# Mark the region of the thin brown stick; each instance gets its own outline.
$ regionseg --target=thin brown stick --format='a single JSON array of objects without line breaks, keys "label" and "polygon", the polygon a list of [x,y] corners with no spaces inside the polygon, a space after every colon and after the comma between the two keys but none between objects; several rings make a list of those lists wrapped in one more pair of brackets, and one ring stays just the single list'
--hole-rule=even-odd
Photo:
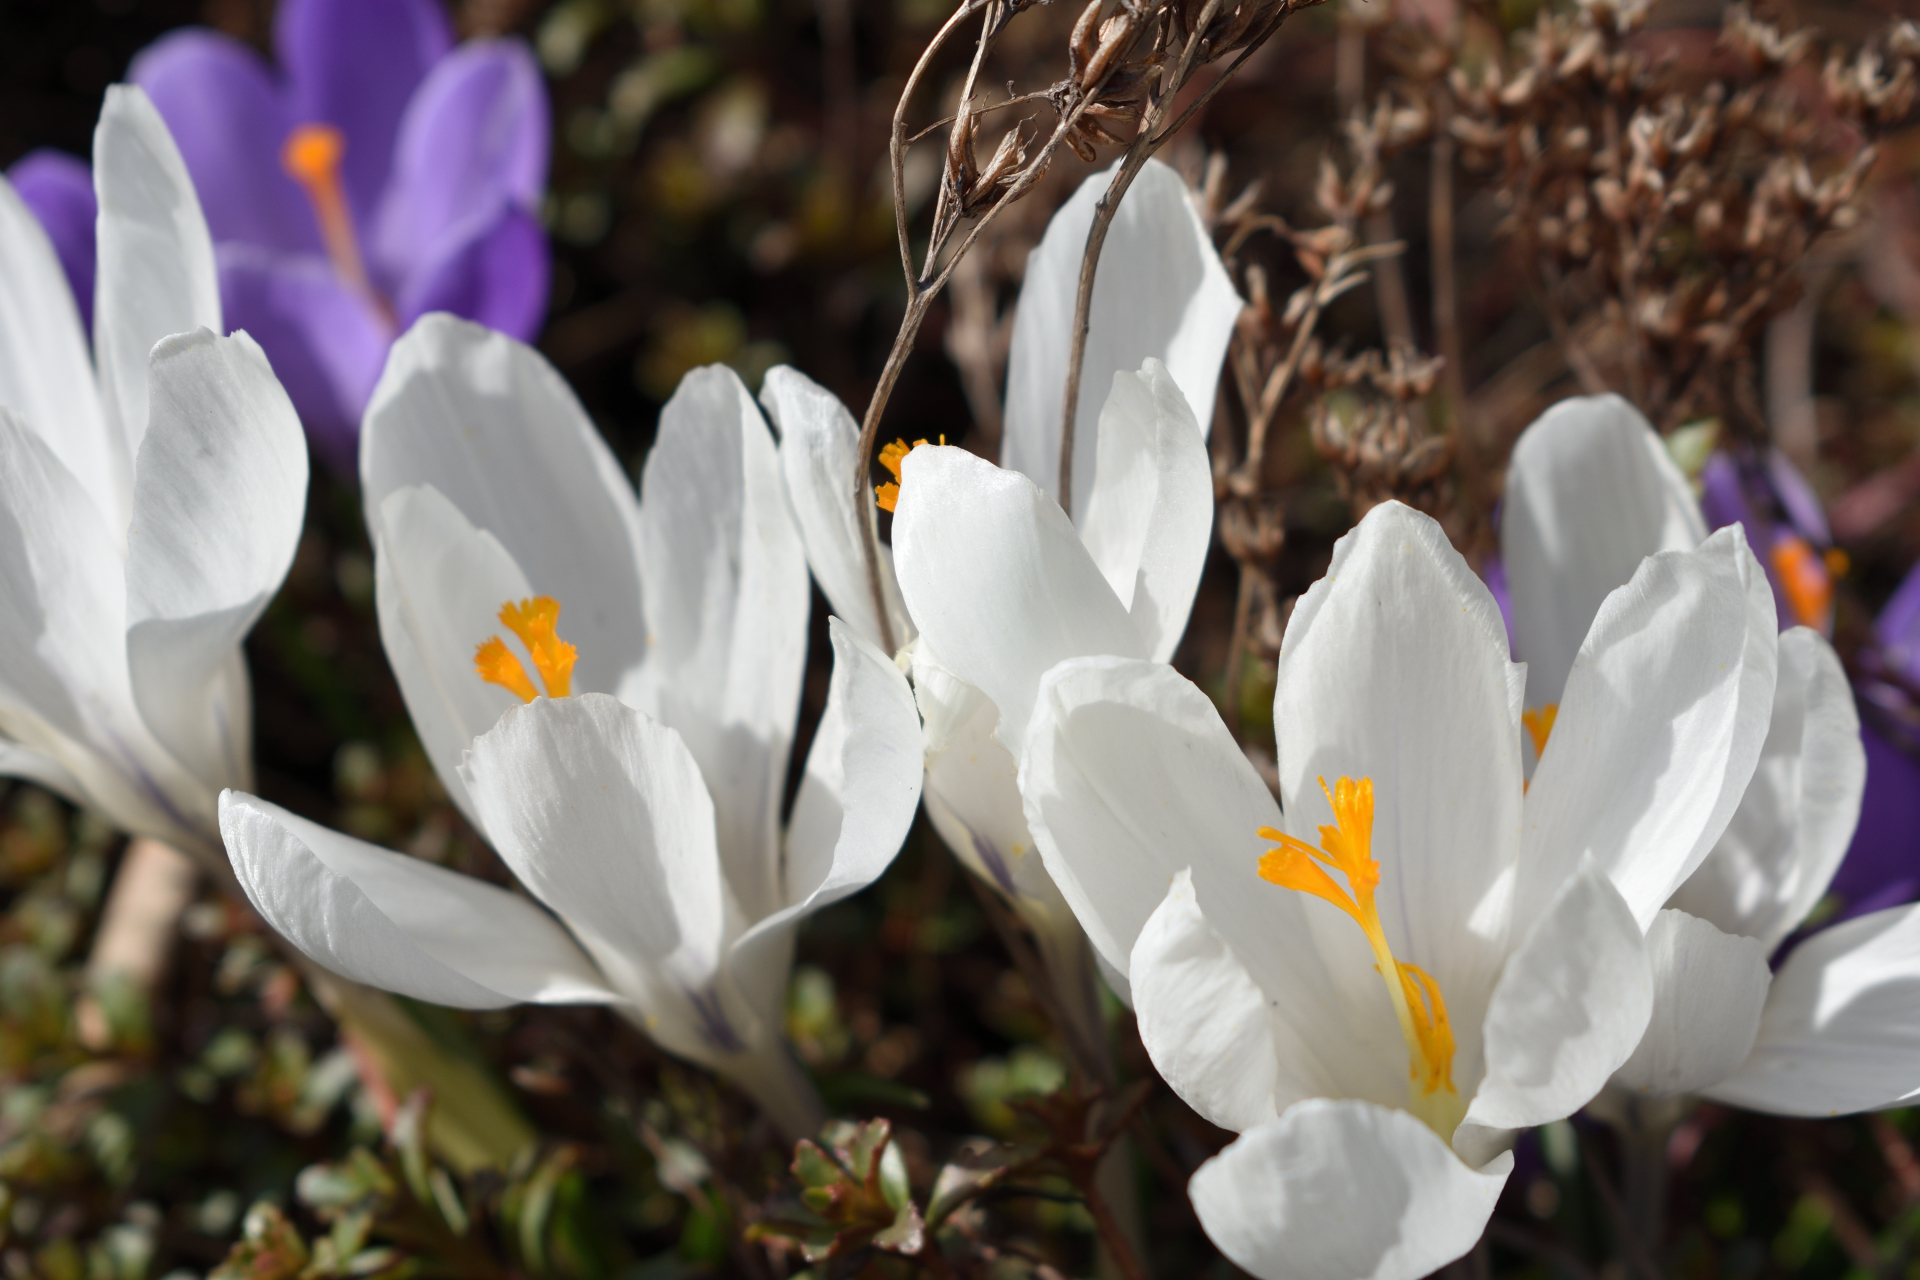
[{"label": "thin brown stick", "polygon": [[[1049,100],[1050,94],[1044,89],[1014,96],[1005,101],[977,108],[970,108],[968,114],[979,116],[1008,107],[1035,101]],[[908,145],[921,141],[938,129],[951,124],[959,118],[958,114],[944,117],[906,139]]]},{"label": "thin brown stick", "polygon": [[1091,1084],[1111,1089],[1115,1082],[1113,1065],[1101,1047],[1087,1044],[1078,1033],[1078,1022],[1069,1016],[1063,1005],[1063,997],[1055,988],[1052,977],[1036,950],[1028,941],[1019,922],[991,888],[975,875],[967,875],[966,879],[1009,955],[1059,1032],[1076,1067]]},{"label": "thin brown stick", "polygon": [[[890,150],[897,232],[908,291],[907,310],[862,421],[854,480],[855,503],[864,510],[872,500],[870,466],[882,416],[914,340],[932,304],[959,261],[1008,207],[1020,200],[1047,170],[1058,148],[1121,64],[1115,58],[1094,86],[1086,90],[1072,108],[1063,114],[1045,144],[1012,184],[977,221],[937,274],[927,277],[954,228],[943,211],[953,192],[943,189],[922,271],[913,269],[907,229],[904,168],[906,142],[905,113],[913,93],[938,47],[963,17],[986,7],[988,14],[961,101],[970,101],[984,53],[1004,6],[1001,0],[988,0],[981,6],[971,1],[944,24],[913,70],[894,111]],[[891,649],[895,642],[886,614],[877,532],[871,520],[861,523],[863,556],[884,643]]]},{"label": "thin brown stick", "polygon": [[1076,292],[1076,308],[1062,408],[1058,497],[1062,510],[1072,515],[1072,475],[1078,399],[1091,316],[1091,301],[1098,265],[1111,224],[1128,189],[1149,158],[1177,133],[1280,24],[1276,19],[1185,110],[1172,130],[1164,127],[1181,90],[1193,74],[1195,61],[1208,29],[1221,8],[1222,0],[1209,0],[1193,26],[1172,77],[1138,131],[1096,207],[1089,230]]},{"label": "thin brown stick", "polygon": [[1100,1192],[1094,1179],[1089,1178],[1081,1191],[1087,1208],[1094,1220],[1102,1241],[1125,1280],[1147,1280],[1147,1274],[1127,1238],[1125,1231]]},{"label": "thin brown stick", "polygon": [[1558,298],[1560,279],[1557,268],[1543,255],[1541,265],[1544,286],[1541,290],[1542,307],[1548,321],[1549,327],[1567,362],[1580,382],[1584,393],[1590,395],[1604,394],[1611,389],[1586,350],[1573,335]]},{"label": "thin brown stick", "polygon": [[1645,1280],[1660,1280],[1658,1271],[1641,1250],[1641,1242],[1635,1237],[1619,1192],[1601,1166],[1591,1141],[1581,1141],[1579,1146],[1586,1168],[1618,1237],[1625,1263]]},{"label": "thin brown stick", "polygon": [[1328,262],[1325,276],[1316,286],[1292,339],[1287,355],[1273,371],[1254,410],[1248,432],[1248,454],[1239,472],[1229,481],[1238,493],[1250,494],[1258,490],[1268,430],[1298,370],[1309,341],[1325,306],[1366,279],[1366,273],[1353,273],[1357,266],[1403,252],[1404,242],[1371,245],[1336,256]]},{"label": "thin brown stick", "polygon": [[1241,729],[1240,690],[1255,590],[1254,569],[1249,563],[1240,563],[1239,567],[1239,583],[1233,624],[1227,654],[1224,699],[1224,721],[1237,741]]},{"label": "thin brown stick", "polygon": [[1451,132],[1451,99],[1444,89],[1437,89],[1438,109],[1431,155],[1431,174],[1429,196],[1429,236],[1431,259],[1432,317],[1437,347],[1445,362],[1442,374],[1457,422],[1463,414],[1466,401],[1463,346],[1460,333],[1456,271],[1453,176],[1455,147]]}]

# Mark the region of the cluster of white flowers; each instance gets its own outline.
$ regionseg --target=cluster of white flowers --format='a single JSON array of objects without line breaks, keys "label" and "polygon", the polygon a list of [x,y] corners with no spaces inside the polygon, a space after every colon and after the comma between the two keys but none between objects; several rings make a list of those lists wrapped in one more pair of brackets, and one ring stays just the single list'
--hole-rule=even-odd
[{"label": "cluster of white flowers", "polygon": [[[1051,496],[1075,269],[1100,177],[1063,209],[1029,265],[1010,367],[1003,468],[938,443],[892,449],[894,537],[875,592],[860,548],[875,518],[852,494],[858,429],[843,404],[790,368],[770,373],[759,404],[724,367],[690,373],[664,411],[636,493],[562,378],[531,348],[451,317],[427,316],[398,342],[365,417],[360,458],[382,640],[428,757],[455,803],[522,883],[523,896],[329,830],[250,795],[248,682],[238,647],[291,563],[308,479],[298,420],[255,344],[222,328],[208,232],[172,140],[138,90],[114,90],[96,136],[101,284],[91,354],[50,245],[7,185],[0,198],[0,772],[38,780],[146,835],[225,852],[253,906],[311,960],[351,979],[439,1004],[605,1003],[667,1049],[736,1080],[795,1138],[816,1130],[821,1107],[780,1034],[796,924],[884,872],[922,802],[942,839],[1034,928],[1076,1032],[1099,1038],[1095,970],[1133,1008],[1155,1067],[1198,1113],[1240,1136],[1192,1178],[1199,1218],[1224,1253],[1258,1277],[1418,1277],[1473,1247],[1512,1167],[1516,1134],[1594,1103],[1693,1094],[1778,1113],[1826,1116],[1920,1097],[1920,907],[1885,910],[1811,936],[1774,973],[1768,960],[1821,899],[1853,832],[1865,771],[1850,691],[1832,647],[1804,627],[1779,635],[1767,581],[1737,526],[1708,536],[1693,495],[1650,426],[1617,398],[1567,401],[1531,427],[1513,451],[1502,530],[1515,644],[1494,598],[1430,517],[1389,502],[1360,521],[1288,621],[1274,700],[1280,796],[1268,791],[1206,695],[1171,667],[1212,537],[1214,488],[1204,437],[1238,301],[1176,174],[1152,164],[1125,201],[1098,280],[1071,516]],[[808,643],[810,572],[832,604],[833,682],[789,821],[779,819]]]}]

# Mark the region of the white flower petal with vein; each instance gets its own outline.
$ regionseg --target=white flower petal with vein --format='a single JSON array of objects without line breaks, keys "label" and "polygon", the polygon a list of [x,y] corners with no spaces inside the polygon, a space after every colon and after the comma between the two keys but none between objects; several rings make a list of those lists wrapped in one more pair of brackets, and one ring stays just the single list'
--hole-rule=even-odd
[{"label": "white flower petal with vein", "polygon": [[[793,931],[804,916],[871,883],[899,850],[920,797],[919,719],[904,674],[869,643],[833,619],[834,676],[784,848],[777,814],[799,701],[809,609],[806,569],[770,429],[734,374],[718,367],[693,372],[665,410],[637,497],[563,380],[531,347],[445,315],[428,315],[399,340],[367,414],[361,448],[381,634],[412,718],[448,792],[539,904],[349,841],[236,792],[225,801],[228,852],[262,915],[317,962],[365,982],[444,1003],[603,1002],[619,1008],[667,1050],[725,1073],[750,1092],[792,1138],[815,1132],[821,1104],[780,1038]],[[514,939],[492,955],[475,934],[482,921]]]},{"label": "white flower petal with vein", "polygon": [[99,281],[92,357],[63,273],[45,234],[11,188],[0,179],[0,596],[9,602],[0,631],[0,772],[33,779],[104,812],[122,827],[214,858],[219,845],[218,798],[222,788],[251,786],[251,695],[240,645],[287,573],[301,528],[309,471],[299,420],[258,346],[242,332],[225,338],[209,233],[180,155],[158,114],[140,90],[117,85],[108,92],[94,139]]}]

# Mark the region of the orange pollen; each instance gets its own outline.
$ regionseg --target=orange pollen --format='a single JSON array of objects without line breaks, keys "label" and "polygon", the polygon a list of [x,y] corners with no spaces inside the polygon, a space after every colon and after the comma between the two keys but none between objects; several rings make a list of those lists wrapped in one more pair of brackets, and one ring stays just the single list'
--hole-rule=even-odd
[{"label": "orange pollen", "polygon": [[[1380,864],[1370,855],[1374,800],[1371,778],[1341,777],[1330,790],[1323,777],[1319,782],[1335,815],[1335,825],[1320,825],[1320,848],[1271,827],[1260,828],[1257,835],[1276,844],[1259,859],[1259,876],[1283,888],[1311,894],[1339,908],[1358,924],[1367,938],[1399,1022],[1409,1053],[1409,1076],[1419,1099],[1430,1099],[1441,1091],[1455,1095],[1450,1073],[1455,1044],[1439,983],[1422,968],[1394,959],[1376,908],[1375,891],[1381,879]],[[1423,1109],[1437,1118],[1448,1109],[1427,1104]],[[1339,872],[1347,881],[1344,889],[1329,872]]]},{"label": "orange pollen", "polygon": [[1833,596],[1833,586],[1827,561],[1817,554],[1802,537],[1789,536],[1776,541],[1769,552],[1769,560],[1791,610],[1799,624],[1823,629],[1829,620]]},{"label": "orange pollen", "polygon": [[[915,440],[911,446],[902,438],[883,446],[878,457],[879,463],[894,477],[893,481],[880,484],[876,489],[876,502],[879,508],[890,513],[896,510],[904,460],[911,449],[929,443],[924,439]],[[943,446],[947,443],[943,434],[938,437],[938,443]]]},{"label": "orange pollen", "polygon": [[1522,712],[1522,722],[1532,741],[1536,760],[1542,755],[1557,717],[1557,703],[1548,703],[1537,709],[1529,709]]},{"label": "orange pollen", "polygon": [[353,288],[371,298],[375,296],[361,256],[351,214],[340,178],[340,168],[346,147],[344,135],[332,125],[310,123],[294,127],[282,149],[282,167],[305,190],[316,219],[326,251],[340,277]]},{"label": "orange pollen", "polygon": [[[550,698],[569,697],[571,673],[577,659],[577,648],[557,637],[556,626],[561,606],[551,597],[541,596],[503,604],[498,615],[500,622],[519,639],[526,648]],[[507,689],[528,703],[540,696],[519,657],[496,634],[478,646],[475,655],[475,670],[482,680]]]}]

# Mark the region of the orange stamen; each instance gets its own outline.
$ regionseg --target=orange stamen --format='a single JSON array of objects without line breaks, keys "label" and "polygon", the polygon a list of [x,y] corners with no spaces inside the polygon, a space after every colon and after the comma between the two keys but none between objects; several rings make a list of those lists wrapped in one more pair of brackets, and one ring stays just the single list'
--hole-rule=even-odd
[{"label": "orange stamen", "polygon": [[[879,454],[878,461],[894,477],[893,481],[880,484],[875,490],[876,502],[879,508],[890,513],[895,511],[899,494],[899,483],[905,458],[912,449],[928,443],[925,439],[915,440],[911,446],[902,438],[883,446]],[[944,434],[938,436],[938,443],[944,446],[946,442]]]},{"label": "orange stamen", "polygon": [[1803,538],[1789,535],[1775,542],[1769,553],[1771,565],[1786,597],[1791,611],[1800,624],[1823,629],[1829,622],[1833,596],[1833,587],[1826,563]]},{"label": "orange stamen", "polygon": [[[1448,1138],[1461,1113],[1450,1074],[1455,1045],[1439,984],[1427,971],[1394,958],[1375,904],[1375,891],[1381,879],[1381,865],[1370,855],[1374,802],[1371,779],[1341,777],[1333,788],[1319,780],[1335,816],[1335,824],[1319,826],[1320,848],[1270,827],[1259,828],[1259,836],[1276,844],[1259,859],[1259,875],[1274,885],[1320,897],[1350,916],[1364,931],[1398,1019],[1409,1054],[1409,1076],[1418,1093],[1410,1100],[1431,1126]],[[1344,891],[1328,871],[1340,872],[1348,882]]]},{"label": "orange stamen", "polygon": [[476,671],[482,680],[507,689],[526,702],[531,702],[539,695],[519,658],[510,651],[499,637],[495,636],[480,644],[476,649],[475,660]]},{"label": "orange stamen", "polygon": [[[561,606],[552,597],[540,596],[503,604],[498,615],[500,622],[523,642],[550,698],[569,697],[571,673],[577,659],[577,648],[557,637],[556,625]],[[496,634],[478,646],[474,661],[479,678],[508,689],[528,703],[540,695],[517,655]]]},{"label": "orange stamen", "polygon": [[557,637],[556,627],[560,609],[559,603],[550,597],[538,596],[517,603],[509,602],[503,605],[499,614],[500,621],[526,645],[551,697],[569,697],[571,671],[577,659],[577,649]]},{"label": "orange stamen", "polygon": [[375,296],[359,250],[351,213],[339,175],[346,144],[342,132],[331,125],[312,123],[297,126],[289,135],[281,153],[284,170],[302,186],[310,200],[327,254],[345,283],[370,298]]},{"label": "orange stamen", "polygon": [[1522,722],[1532,741],[1536,760],[1542,755],[1557,717],[1557,703],[1549,703],[1537,709],[1525,709],[1522,714]]}]

